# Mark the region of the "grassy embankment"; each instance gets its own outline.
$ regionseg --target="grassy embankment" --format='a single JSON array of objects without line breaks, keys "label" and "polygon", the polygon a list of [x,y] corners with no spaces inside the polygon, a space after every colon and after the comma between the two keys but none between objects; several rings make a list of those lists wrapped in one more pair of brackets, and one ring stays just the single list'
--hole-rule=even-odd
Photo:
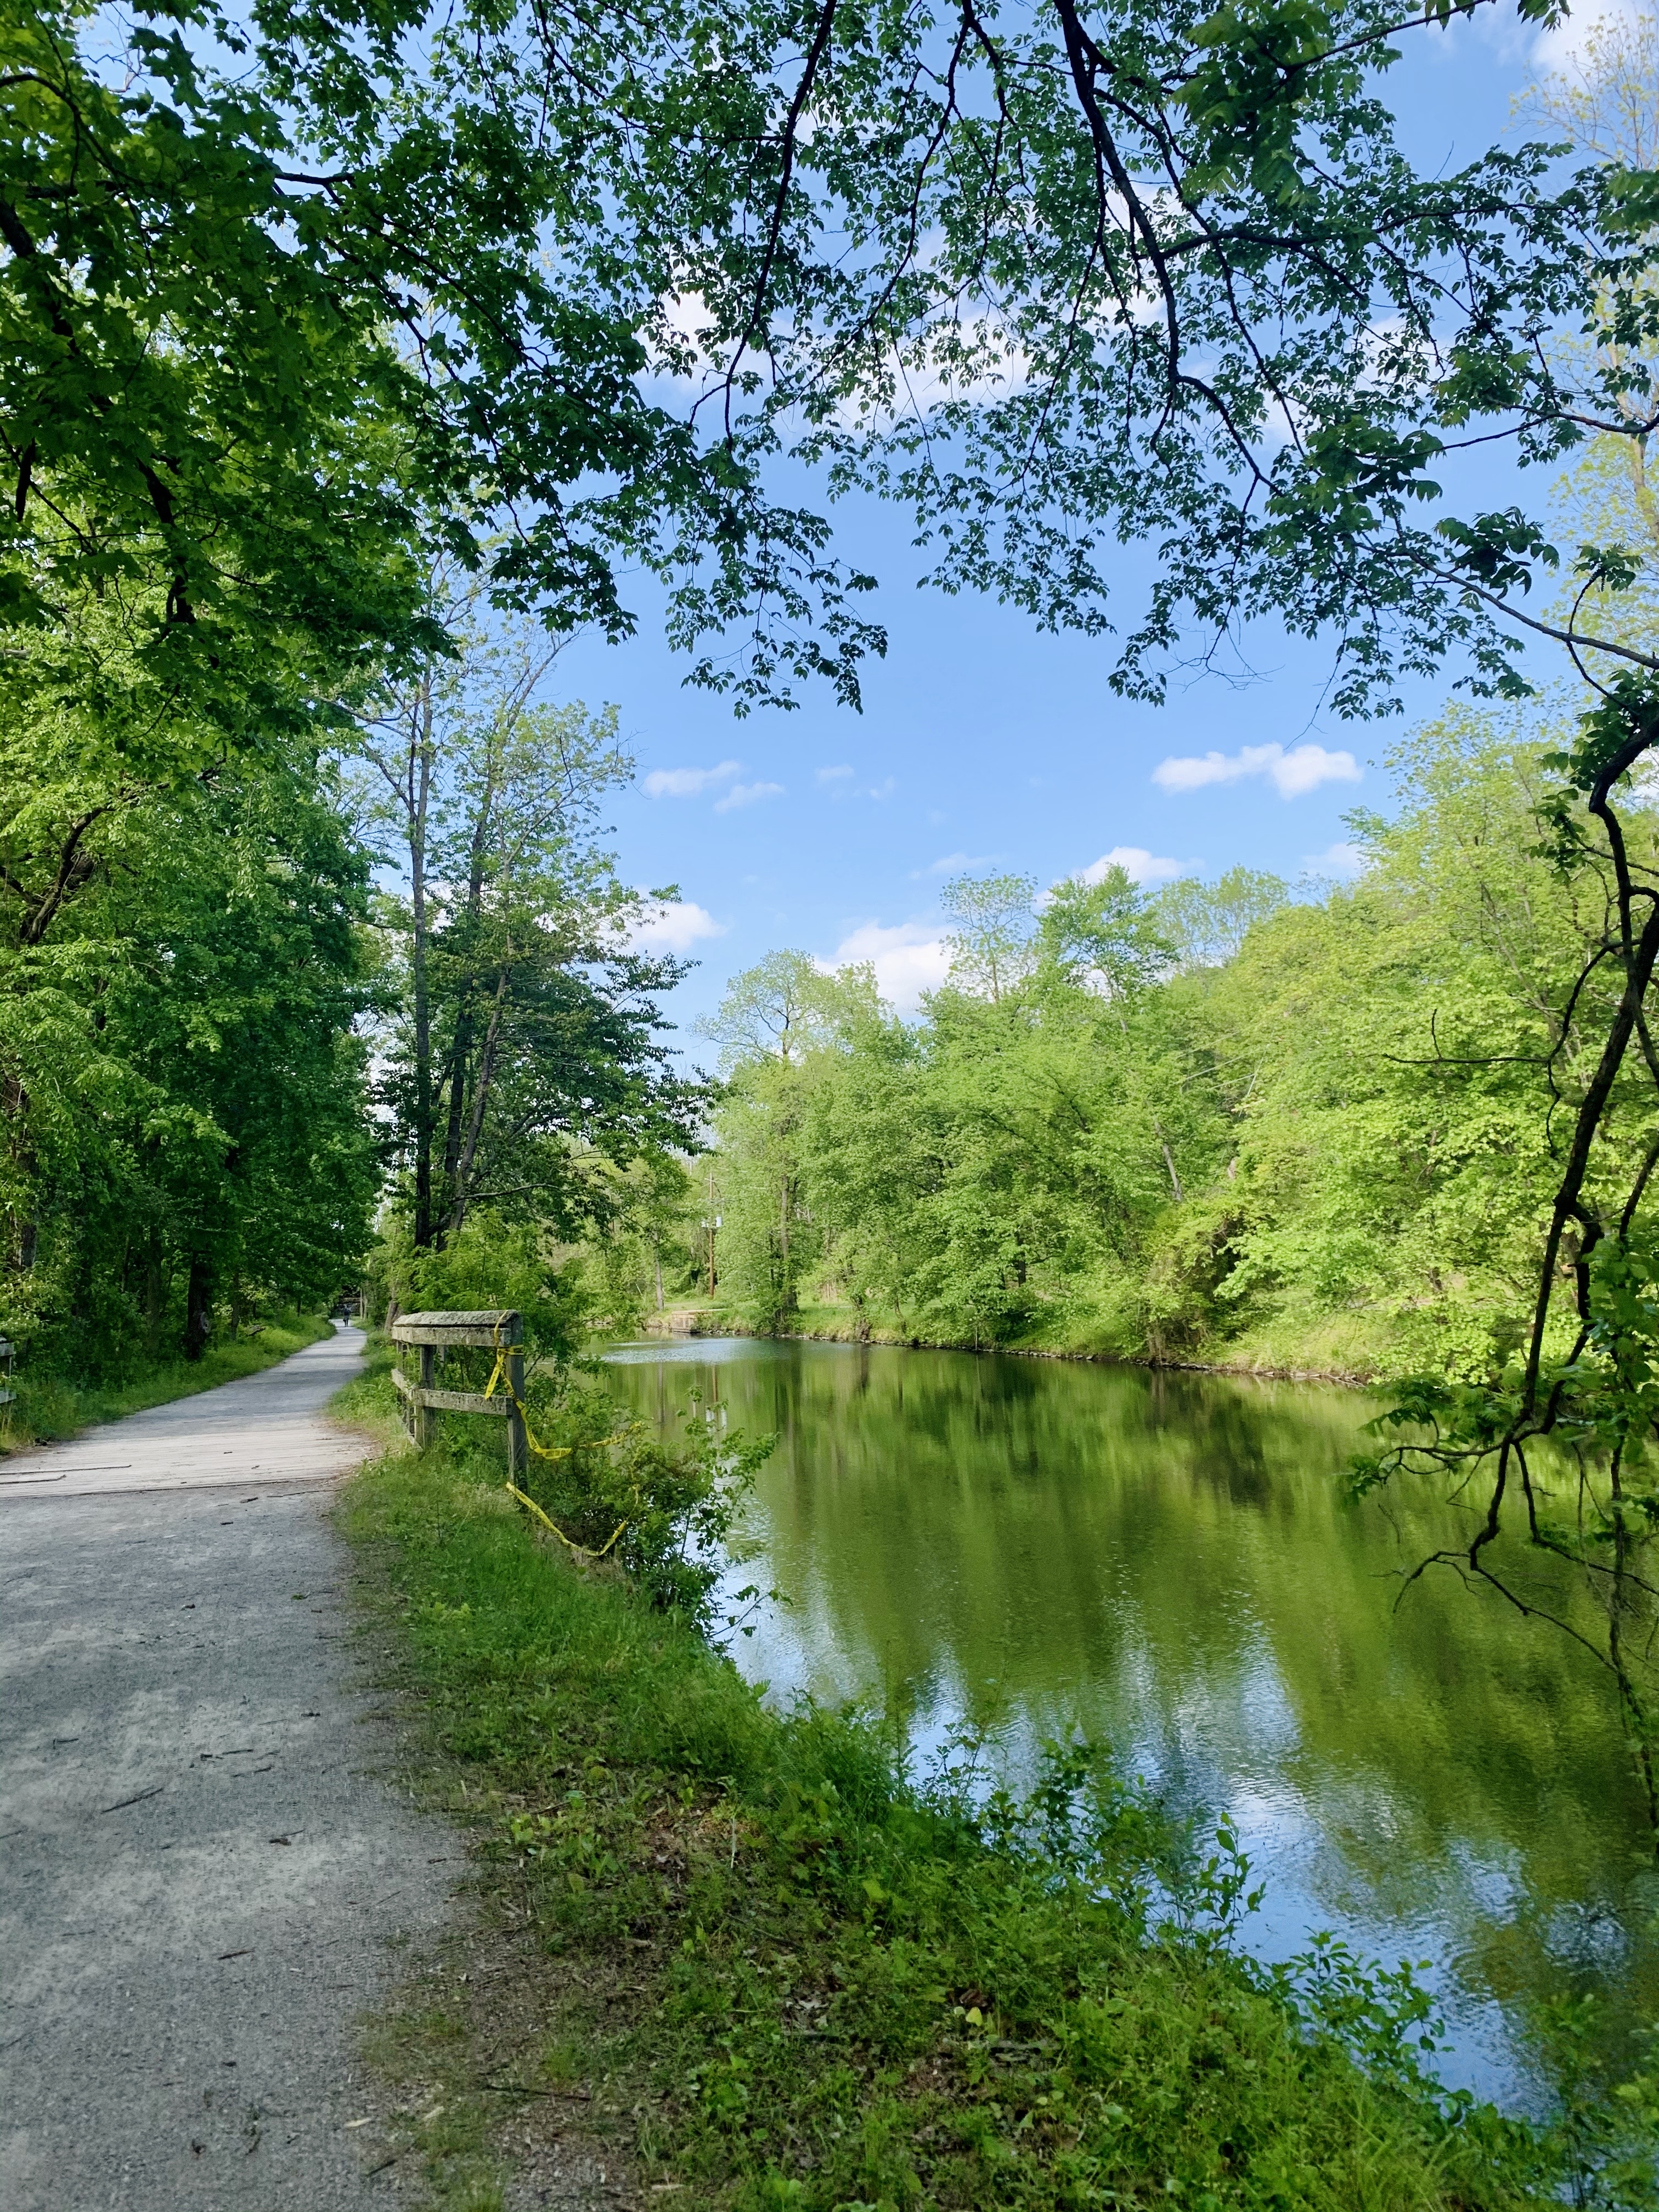
[{"label": "grassy embankment", "polygon": [[[1367,1385],[1412,1365],[1396,1343],[1397,1326],[1389,1316],[1358,1311],[1333,1314],[1291,1310],[1255,1323],[1232,1338],[1214,1340],[1161,1362],[1223,1372]],[[1059,1358],[1145,1360],[1146,1354],[1125,1351],[1090,1324],[1087,1316],[1057,1304],[1023,1334],[994,1348],[1015,1353]],[[646,1328],[685,1335],[754,1333],[741,1311],[707,1298],[679,1297],[659,1315],[647,1314]],[[859,1334],[859,1319],[850,1303],[802,1302],[788,1334],[811,1340],[854,1342]],[[946,1340],[872,1321],[868,1340],[876,1343],[975,1350],[971,1340]]]},{"label": "grassy embankment", "polygon": [[[1324,2005],[1250,1966],[1209,1933],[1232,1869],[1226,1853],[1188,1866],[1184,1929],[1160,1923],[1150,1883],[1171,1865],[1158,1817],[1133,1796],[1107,1796],[1096,1828],[1075,1818],[1074,1776],[1057,1778],[1047,1806],[976,1815],[963,1792],[912,1786],[869,1730],[817,1712],[777,1718],[688,1622],[653,1611],[616,1575],[578,1569],[504,1498],[494,1437],[454,1424],[426,1454],[395,1447],[353,1481],[339,1510],[412,1714],[428,1796],[471,1827],[483,1903],[470,1957],[433,1970],[374,2039],[397,2099],[387,2154],[422,2171],[432,2203],[479,2212],[500,2204],[507,2150],[556,2196],[601,2166],[623,2202],[799,2212],[1012,2212],[1098,2206],[1324,2212],[1461,2212],[1557,2202],[1537,2143],[1486,2110],[1437,2096],[1413,2077],[1395,2029],[1339,1970]],[[384,1358],[341,1401],[354,1419],[391,1421]]]},{"label": "grassy embankment", "polygon": [[287,1313],[274,1316],[257,1333],[210,1346],[198,1362],[179,1357],[147,1364],[119,1384],[82,1385],[63,1376],[32,1375],[25,1364],[15,1376],[15,1402],[0,1408],[0,1456],[36,1442],[69,1438],[91,1425],[110,1421],[261,1370],[330,1334],[331,1324],[325,1317]]}]

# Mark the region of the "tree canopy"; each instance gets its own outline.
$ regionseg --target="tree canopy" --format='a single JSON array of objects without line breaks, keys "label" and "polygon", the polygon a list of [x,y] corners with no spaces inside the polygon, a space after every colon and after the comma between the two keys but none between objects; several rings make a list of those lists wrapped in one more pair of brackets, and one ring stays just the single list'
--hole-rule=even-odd
[{"label": "tree canopy", "polygon": [[[183,694],[243,740],[386,655],[434,643],[423,598],[427,557],[438,551],[485,574],[498,601],[626,633],[615,562],[626,556],[678,578],[686,636],[750,613],[748,659],[729,677],[764,696],[781,671],[823,670],[848,690],[859,651],[878,639],[848,618],[820,523],[769,504],[746,455],[652,394],[651,374],[685,357],[668,319],[667,261],[684,205],[668,204],[623,247],[614,218],[629,102],[606,106],[584,73],[607,27],[574,21],[569,50],[552,21],[483,6],[438,12],[397,0],[320,10],[272,3],[238,17],[204,0],[135,9],[123,40],[113,20],[72,1],[11,18],[0,40],[8,100],[0,143],[1,432],[11,475],[0,617],[53,633],[88,598],[115,611],[131,654],[124,687],[151,707]],[[637,63],[630,36],[605,73]],[[809,609],[832,646],[806,641]]]}]

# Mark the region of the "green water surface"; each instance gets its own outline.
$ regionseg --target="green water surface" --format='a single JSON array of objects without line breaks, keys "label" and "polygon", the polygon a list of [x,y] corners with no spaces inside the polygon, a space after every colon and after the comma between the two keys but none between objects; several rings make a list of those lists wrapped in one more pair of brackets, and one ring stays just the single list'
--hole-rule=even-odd
[{"label": "green water surface", "polygon": [[[1659,2012],[1653,1844],[1604,1676],[1566,1638],[1438,1569],[1407,1587],[1403,1574],[1433,1550],[1468,1541],[1467,1517],[1427,1492],[1348,1504],[1341,1471],[1375,1403],[1339,1389],[996,1356],[734,1339],[611,1347],[605,1372],[631,1407],[668,1427],[696,1390],[735,1427],[776,1433],[731,1576],[786,1592],[732,1655],[777,1699],[860,1700],[885,1714],[924,1761],[963,1722],[989,1735],[1006,1771],[1029,1774],[1042,1740],[1080,1729],[1187,1809],[1232,1815],[1267,1895],[1249,1939],[1265,1956],[1286,1956],[1327,1928],[1386,1961],[1427,1960],[1453,2035],[1442,2071],[1511,2106],[1536,2106],[1549,2089],[1539,2032],[1540,2002],[1565,1990],[1597,1991],[1615,2047]],[[1510,1564],[1535,1595],[1540,1567],[1520,1556]]]}]

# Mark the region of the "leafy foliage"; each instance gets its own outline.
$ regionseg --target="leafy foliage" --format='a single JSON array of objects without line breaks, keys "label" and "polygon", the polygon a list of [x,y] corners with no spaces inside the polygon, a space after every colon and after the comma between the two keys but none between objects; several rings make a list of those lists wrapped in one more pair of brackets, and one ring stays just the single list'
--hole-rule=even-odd
[{"label": "leafy foliage", "polygon": [[[366,1244],[377,1176],[356,1023],[374,988],[360,930],[367,908],[366,868],[327,793],[304,768],[246,762],[161,791],[132,795],[86,722],[66,714],[42,730],[0,726],[0,854],[21,896],[12,900],[0,938],[0,1219],[7,1228],[0,1273],[0,1332],[19,1337],[47,1370],[66,1359],[78,1381],[122,1374],[141,1355],[203,1349],[217,1304],[236,1318],[266,1299],[322,1303],[341,1290]],[[86,863],[72,896],[37,931],[29,916],[52,898],[60,840]],[[90,836],[83,813],[89,764],[108,775],[111,797]]]},{"label": "leafy foliage", "polygon": [[[756,605],[747,682],[763,696],[782,666],[824,671],[854,690],[858,653],[879,640],[848,616],[822,526],[766,503],[743,456],[652,400],[643,381],[664,339],[672,225],[622,252],[601,207],[628,101],[602,108],[641,42],[625,38],[596,93],[583,62],[605,49],[604,26],[581,26],[571,52],[509,9],[432,12],[416,0],[374,0],[327,12],[276,4],[240,18],[206,0],[138,9],[124,40],[114,21],[70,1],[9,20],[0,311],[7,337],[0,413],[14,484],[5,542],[5,616],[48,632],[88,598],[116,608],[130,637],[129,708],[182,694],[241,743],[392,653],[436,645],[423,580],[436,552],[488,574],[495,599],[627,633],[612,563],[623,552],[684,576],[707,568],[681,609],[691,633]],[[830,646],[793,633],[827,589]],[[586,182],[569,157],[586,141]]]},{"label": "leafy foliage", "polygon": [[842,994],[844,1018],[796,1061],[757,1058],[739,1066],[718,1120],[727,1212],[726,1291],[769,1327],[792,1312],[803,1288],[830,1284],[852,1303],[862,1329],[878,1323],[922,1337],[997,1342],[1028,1332],[1047,1306],[1106,1271],[1127,1302],[1116,1322],[1127,1331],[1156,1226],[1188,1179],[1203,1177],[1224,1133],[1216,1115],[1210,1048],[1189,1019],[1191,999],[1157,909],[1115,869],[1099,883],[1060,884],[1037,918],[1028,879],[1000,878],[950,887],[957,921],[951,979],[914,1030],[878,1011],[859,970],[817,981],[821,994]]},{"label": "leafy foliage", "polygon": [[381,1091],[416,1249],[460,1232],[475,1206],[544,1223],[559,1236],[615,1212],[616,1168],[690,1139],[696,1090],[672,1070],[657,998],[682,971],[629,943],[644,902],[620,882],[596,818],[605,793],[632,778],[633,763],[617,743],[615,713],[550,705],[540,693],[555,655],[525,628],[492,635],[465,623],[465,599],[445,608],[460,645],[454,658],[420,662],[405,685],[384,692],[361,717],[359,799],[393,873],[379,907],[398,997],[385,1036]]}]

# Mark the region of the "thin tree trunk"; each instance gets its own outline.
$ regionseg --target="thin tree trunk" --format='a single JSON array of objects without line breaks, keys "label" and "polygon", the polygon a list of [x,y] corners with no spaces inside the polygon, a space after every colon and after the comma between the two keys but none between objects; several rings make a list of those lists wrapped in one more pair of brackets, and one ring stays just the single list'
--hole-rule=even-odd
[{"label": "thin tree trunk", "polygon": [[[5,1118],[17,1133],[11,1147],[12,1156],[25,1182],[31,1182],[38,1166],[28,1137],[29,1095],[20,1080],[8,1079],[3,1102]],[[32,1214],[25,1213],[17,1219],[16,1265],[19,1273],[27,1273],[34,1267],[38,1246],[38,1225]]]},{"label": "thin tree trunk", "polygon": [[[1151,1115],[1171,1185],[1174,1199],[1177,1204],[1184,1203],[1184,1195],[1170,1148],[1158,1117],[1154,1110]],[[1112,1004],[1127,1047],[1130,1038],[1129,1028],[1121,1006],[1114,998]]]},{"label": "thin tree trunk", "polygon": [[471,1113],[465,1145],[456,1169],[453,1196],[447,1223],[448,1234],[456,1234],[463,1225],[471,1201],[471,1186],[486,1113],[498,1048],[503,1008],[509,971],[505,965],[499,972],[495,992],[474,1084]]},{"label": "thin tree trunk", "polygon": [[417,1249],[427,1249],[433,1240],[432,1154],[434,1119],[431,1058],[428,936],[426,886],[426,836],[432,771],[433,700],[430,672],[423,681],[411,729],[409,797],[411,919],[411,979],[415,1089],[414,1134],[415,1204],[414,1241]]},{"label": "thin tree trunk", "polygon": [[1170,1180],[1174,1197],[1177,1204],[1184,1202],[1182,1189],[1170,1146],[1155,1117],[1154,1125],[1158,1131],[1163,1155]]},{"label": "thin tree trunk", "polygon": [[[477,973],[469,966],[458,988],[453,1041],[450,1055],[448,1102],[443,1160],[444,1199],[452,1217],[459,1197],[459,1176],[467,1094],[467,1076],[476,1032]],[[495,790],[494,756],[470,839],[469,872],[465,922],[468,947],[474,947],[481,913],[484,856]],[[452,1218],[448,1225],[451,1234],[459,1224]]]},{"label": "thin tree trunk", "polygon": [[472,977],[465,978],[455,1015],[455,1026],[447,1068],[447,1108],[441,1172],[442,1202],[452,1213],[457,1197],[468,1091],[468,1076],[476,1030],[471,1000]]},{"label": "thin tree trunk", "polygon": [[199,1253],[192,1255],[187,1291],[185,1345],[185,1356],[191,1361],[199,1360],[207,1346],[212,1334],[211,1292],[212,1289],[212,1270],[208,1258]]},{"label": "thin tree trunk", "polygon": [[791,1177],[786,1173],[781,1181],[780,1216],[780,1237],[781,1273],[779,1309],[781,1316],[788,1316],[795,1310],[796,1302],[790,1271],[790,1218]]}]

